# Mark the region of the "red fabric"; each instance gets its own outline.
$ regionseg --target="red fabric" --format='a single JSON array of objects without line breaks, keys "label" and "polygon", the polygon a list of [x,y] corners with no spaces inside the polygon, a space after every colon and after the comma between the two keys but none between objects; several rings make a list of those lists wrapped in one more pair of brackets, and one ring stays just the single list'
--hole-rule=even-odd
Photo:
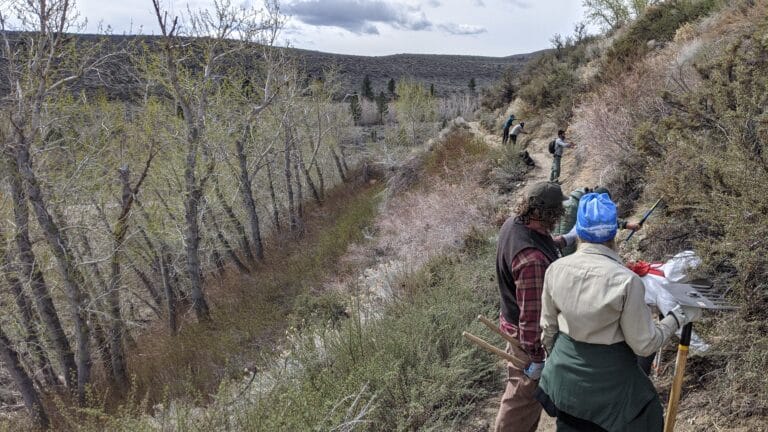
[{"label": "red fabric", "polygon": [[630,262],[626,263],[627,268],[628,268],[641,277],[645,276],[649,274],[664,277],[664,272],[660,268],[664,263],[651,263],[643,261],[638,261],[636,262]]},{"label": "red fabric", "polygon": [[520,311],[519,326],[506,321],[500,316],[500,328],[509,334],[517,337],[523,350],[527,353],[533,362],[542,362],[545,356],[545,352],[541,343],[541,330],[540,326],[541,302],[545,271],[550,263],[546,257],[539,249],[529,248],[521,251],[511,261],[511,271],[516,287],[516,298]]}]

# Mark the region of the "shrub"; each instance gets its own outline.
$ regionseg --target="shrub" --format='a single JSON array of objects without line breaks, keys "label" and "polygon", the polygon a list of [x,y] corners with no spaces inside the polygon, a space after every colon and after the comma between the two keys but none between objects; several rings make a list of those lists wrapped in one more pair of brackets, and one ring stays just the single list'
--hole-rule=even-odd
[{"label": "shrub", "polygon": [[486,110],[493,111],[502,108],[509,104],[516,96],[519,86],[517,82],[517,69],[513,67],[508,67],[502,73],[498,81],[489,88],[483,88],[481,91],[480,106]]},{"label": "shrub", "polygon": [[648,41],[664,42],[672,40],[679,28],[686,23],[707,15],[719,4],[718,0],[671,0],[649,7],[630,27],[627,32],[618,38],[606,54],[602,70],[602,77],[609,80],[628,70],[652,48],[648,46]]},{"label": "shrub", "polygon": [[693,91],[679,95],[665,94],[665,101],[672,110],[671,116],[658,126],[658,138],[664,149],[663,156],[653,161],[650,170],[651,193],[666,198],[667,212],[654,232],[664,234],[649,241],[651,249],[664,250],[658,244],[672,240],[681,246],[694,247],[704,260],[702,270],[721,288],[729,287],[729,299],[741,307],[738,313],[713,322],[721,338],[716,348],[733,353],[717,368],[728,371],[737,370],[745,372],[718,374],[712,385],[720,388],[719,397],[711,403],[713,409],[733,418],[735,414],[726,407],[750,403],[749,415],[768,412],[766,400],[758,396],[768,393],[768,379],[762,373],[768,366],[765,350],[765,323],[768,316],[768,228],[768,197],[763,186],[768,184],[768,158],[765,138],[768,133],[768,115],[763,95],[768,94],[768,51],[761,14],[751,29],[733,38],[734,42],[717,57],[699,65],[698,69],[703,83]]},{"label": "shrub", "polygon": [[256,430],[329,430],[356,418],[368,430],[415,430],[423,428],[442,430],[453,428],[469,415],[477,401],[491,394],[498,384],[494,358],[467,345],[460,337],[461,331],[479,326],[472,323],[477,313],[495,313],[496,290],[492,279],[495,248],[492,243],[475,241],[473,256],[442,257],[431,260],[423,269],[403,280],[408,296],[389,305],[380,319],[362,325],[355,319],[345,321],[337,333],[321,332],[321,343],[309,335],[293,348],[304,367],[279,378],[272,389],[247,408],[241,421]]},{"label": "shrub", "polygon": [[489,174],[491,183],[496,185],[500,193],[509,193],[515,190],[524,179],[528,169],[521,156],[523,149],[520,145],[508,145],[496,151],[494,159],[494,167]]}]

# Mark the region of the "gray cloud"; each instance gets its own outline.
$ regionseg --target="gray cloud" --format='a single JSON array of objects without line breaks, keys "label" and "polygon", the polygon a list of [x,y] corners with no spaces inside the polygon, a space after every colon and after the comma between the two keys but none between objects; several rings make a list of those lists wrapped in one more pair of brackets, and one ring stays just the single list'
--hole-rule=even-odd
[{"label": "gray cloud", "polygon": [[474,4],[478,7],[484,7],[486,6],[483,0],[475,0]]},{"label": "gray cloud", "polygon": [[438,26],[441,30],[447,33],[454,35],[475,35],[487,32],[487,30],[485,27],[472,25],[451,23],[445,23]]},{"label": "gray cloud", "polygon": [[427,4],[432,7],[437,7],[441,6],[441,2],[438,0],[431,0],[427,1]]},{"label": "gray cloud", "polygon": [[[503,0],[504,2],[516,7],[522,8],[526,9],[531,7],[531,2],[528,0]],[[481,1],[483,0],[478,0]]]},{"label": "gray cloud", "polygon": [[418,8],[398,3],[391,3],[380,0],[296,0],[284,5],[283,10],[305,24],[317,26],[338,27],[357,34],[379,34],[378,29],[375,24],[386,24],[398,29],[418,31],[432,29],[434,24]]}]

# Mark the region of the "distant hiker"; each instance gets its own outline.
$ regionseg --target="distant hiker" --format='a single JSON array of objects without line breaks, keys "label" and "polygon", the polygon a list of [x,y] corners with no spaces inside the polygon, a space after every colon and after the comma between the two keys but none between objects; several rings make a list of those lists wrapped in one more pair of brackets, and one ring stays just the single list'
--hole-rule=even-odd
[{"label": "distant hiker", "polygon": [[536,396],[550,415],[557,415],[557,431],[662,431],[663,410],[654,386],[637,366],[636,355],[646,356],[658,350],[676,330],[700,317],[700,309],[677,305],[661,322],[654,323],[644,297],[645,289],[640,277],[624,266],[615,250],[614,238],[617,230],[616,207],[607,194],[591,194],[580,199],[576,228],[581,243],[576,253],[555,262],[546,270],[541,314],[542,341],[549,354]]},{"label": "distant hiker", "polygon": [[536,430],[542,407],[533,397],[544,362],[545,353],[540,340],[541,330],[539,324],[543,279],[546,268],[559,257],[559,252],[550,235],[552,229],[563,212],[562,202],[564,198],[560,186],[550,182],[542,182],[534,185],[515,207],[515,216],[509,218],[500,230],[497,254],[496,270],[501,300],[500,328],[519,341],[519,345],[507,344],[508,352],[529,364],[527,368],[520,369],[509,362],[507,366],[508,376],[506,388],[501,400],[495,427],[496,432],[532,432]]},{"label": "distant hiker", "polygon": [[565,130],[558,130],[558,137],[550,143],[549,151],[553,154],[553,161],[550,178],[550,181],[559,182],[561,159],[563,154],[564,148],[576,148],[575,144],[565,141]]},{"label": "distant hiker", "polygon": [[507,142],[509,137],[509,133],[510,129],[516,118],[514,114],[510,114],[508,118],[505,122],[503,126],[502,139],[502,143],[504,146]]},{"label": "distant hiker", "polygon": [[[575,227],[577,213],[579,200],[584,194],[590,192],[589,187],[572,191],[568,201],[564,202],[565,210],[565,215],[561,219],[555,231],[556,235],[554,238],[555,242],[561,250],[564,257],[575,252],[577,239],[578,238]],[[627,229],[636,231],[641,229],[642,225],[634,222],[630,222],[621,218],[617,218],[618,229]],[[594,189],[594,193],[603,193],[608,194],[609,198],[612,198],[610,192],[606,187],[598,186]]]},{"label": "distant hiker", "polygon": [[528,134],[523,129],[525,125],[525,122],[521,122],[513,128],[511,130],[509,133],[512,144],[515,145],[519,134]]}]

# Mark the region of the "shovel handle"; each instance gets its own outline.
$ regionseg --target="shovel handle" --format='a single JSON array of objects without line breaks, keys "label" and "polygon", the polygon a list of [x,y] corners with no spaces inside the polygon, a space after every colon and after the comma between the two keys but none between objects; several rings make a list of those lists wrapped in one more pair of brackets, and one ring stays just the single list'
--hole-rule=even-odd
[{"label": "shovel handle", "polygon": [[465,339],[477,346],[511,363],[521,369],[525,369],[528,365],[516,357],[494,346],[482,339],[468,332],[463,332],[462,335]]},{"label": "shovel handle", "polygon": [[690,344],[692,329],[692,323],[688,323],[683,327],[677,353],[675,368],[675,373],[670,394],[669,401],[664,426],[664,432],[673,432],[681,394],[685,368]]},{"label": "shovel handle", "polygon": [[519,347],[519,341],[515,338],[499,329],[499,327],[492,321],[482,315],[478,315],[477,319],[492,331],[502,337],[506,341]]}]

